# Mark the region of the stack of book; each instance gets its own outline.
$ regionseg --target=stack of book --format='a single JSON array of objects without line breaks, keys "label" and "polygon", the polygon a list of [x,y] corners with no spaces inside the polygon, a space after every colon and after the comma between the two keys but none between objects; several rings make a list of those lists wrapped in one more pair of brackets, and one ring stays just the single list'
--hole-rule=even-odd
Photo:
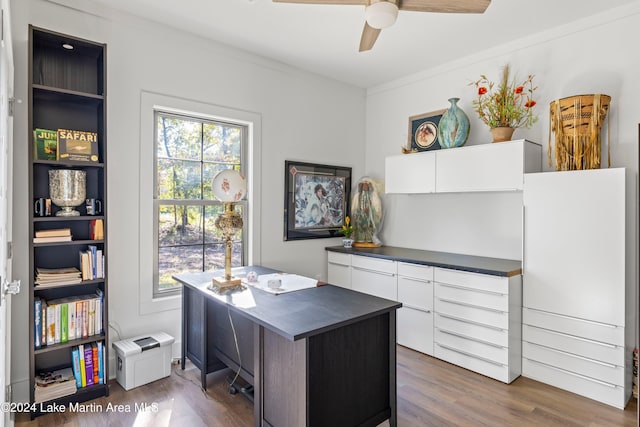
[{"label": "stack of book", "polygon": [[82,274],[81,276],[83,280],[92,280],[104,278],[104,261],[103,250],[94,245],[88,245],[86,251],[80,251],[80,263]]},{"label": "stack of book", "polygon": [[77,389],[93,385],[105,383],[104,376],[104,345],[102,341],[81,345],[72,348],[73,374],[75,379]]},{"label": "stack of book", "polygon": [[77,388],[75,378],[71,368],[65,368],[63,369],[40,373],[35,378],[35,394],[34,398],[36,403],[44,402],[62,397],[76,393]]},{"label": "stack of book", "polygon": [[63,228],[61,229],[37,230],[33,239],[33,243],[50,243],[70,241],[72,240],[71,231],[69,228]]},{"label": "stack of book", "polygon": [[36,268],[36,278],[35,282],[36,287],[40,289],[72,284],[77,284],[82,282],[82,275],[80,270],[75,267],[67,267],[65,268],[56,268],[52,269],[40,268]]},{"label": "stack of book", "polygon": [[639,362],[638,357],[638,350],[639,349],[635,348],[633,354],[633,389],[632,387],[634,397],[638,400],[638,366]]}]

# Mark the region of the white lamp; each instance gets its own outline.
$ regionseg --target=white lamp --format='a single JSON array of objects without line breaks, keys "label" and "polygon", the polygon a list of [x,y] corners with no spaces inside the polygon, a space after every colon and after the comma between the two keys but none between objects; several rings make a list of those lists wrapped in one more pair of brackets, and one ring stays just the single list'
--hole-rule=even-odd
[{"label": "white lamp", "polygon": [[215,222],[216,227],[221,231],[225,239],[225,272],[224,277],[213,278],[210,288],[219,294],[238,289],[242,289],[241,279],[231,277],[231,268],[232,239],[235,235],[243,226],[242,216],[234,210],[235,203],[243,199],[246,193],[246,179],[237,171],[232,169],[228,169],[218,173],[214,178],[212,182],[212,189],[216,198],[223,202],[224,206],[224,212],[219,215]]},{"label": "white lamp", "polygon": [[365,12],[365,18],[368,25],[373,28],[378,29],[384,29],[394,24],[397,18],[398,12],[398,8],[396,4],[385,0],[381,0],[366,7]]}]

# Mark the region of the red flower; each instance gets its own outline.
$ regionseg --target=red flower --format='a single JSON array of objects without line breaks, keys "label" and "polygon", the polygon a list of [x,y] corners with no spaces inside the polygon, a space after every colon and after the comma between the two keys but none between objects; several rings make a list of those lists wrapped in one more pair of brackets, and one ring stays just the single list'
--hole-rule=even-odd
[{"label": "red flower", "polygon": [[517,94],[519,94],[523,92],[524,88],[523,86],[519,86],[515,88],[514,92]]},{"label": "red flower", "polygon": [[487,88],[482,86],[478,88],[478,95],[483,95],[487,93]]},{"label": "red flower", "polygon": [[536,105],[536,101],[532,100],[528,101],[523,105],[527,108],[530,108]]}]

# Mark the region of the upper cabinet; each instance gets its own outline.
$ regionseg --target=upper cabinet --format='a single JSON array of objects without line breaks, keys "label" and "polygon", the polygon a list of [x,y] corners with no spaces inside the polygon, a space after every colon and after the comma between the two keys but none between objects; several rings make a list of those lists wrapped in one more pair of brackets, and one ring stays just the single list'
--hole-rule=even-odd
[{"label": "upper cabinet", "polygon": [[542,147],[538,144],[525,140],[514,141],[492,144],[487,144],[387,157],[385,175],[387,193],[401,193],[406,194],[489,191],[514,191],[523,189],[524,173],[538,172],[542,171]]}]

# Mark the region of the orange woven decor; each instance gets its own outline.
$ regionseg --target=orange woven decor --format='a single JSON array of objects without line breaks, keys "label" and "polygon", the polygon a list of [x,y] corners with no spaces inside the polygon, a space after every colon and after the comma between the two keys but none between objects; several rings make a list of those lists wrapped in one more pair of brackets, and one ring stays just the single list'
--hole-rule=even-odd
[{"label": "orange woven decor", "polygon": [[[551,131],[555,133],[555,167],[557,171],[592,169],[597,169],[601,167],[601,129],[609,109],[611,97],[603,94],[592,94],[568,97],[550,102],[550,119],[548,156],[549,166],[552,166]],[[610,155],[609,126],[607,125],[608,166],[610,167]]]}]

